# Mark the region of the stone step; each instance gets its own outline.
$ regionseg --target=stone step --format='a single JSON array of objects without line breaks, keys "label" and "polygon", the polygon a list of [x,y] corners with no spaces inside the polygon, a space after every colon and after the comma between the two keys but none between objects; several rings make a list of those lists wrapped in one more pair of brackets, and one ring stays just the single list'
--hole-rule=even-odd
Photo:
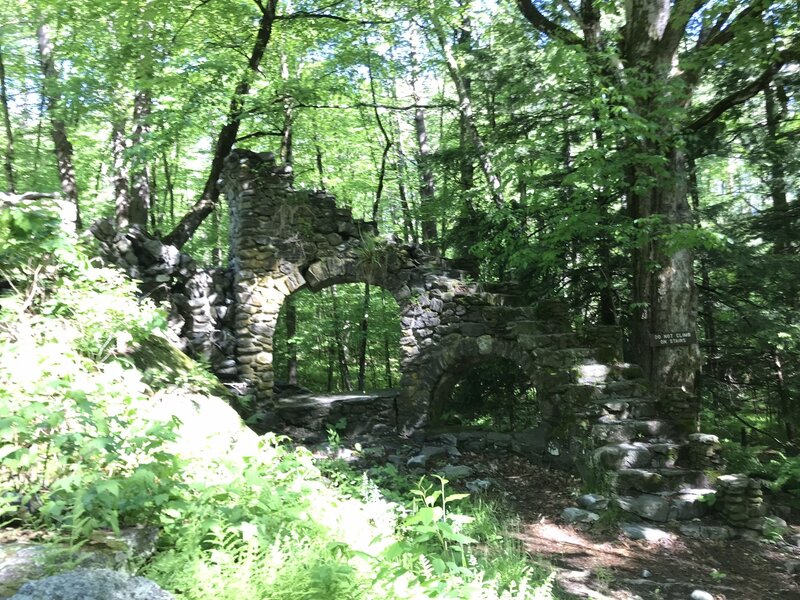
[{"label": "stone step", "polygon": [[676,468],[647,469],[643,468],[625,468],[617,471],[616,476],[615,487],[619,493],[640,492],[648,493],[663,492],[674,492],[686,489],[705,487],[709,484],[706,474],[702,471]]},{"label": "stone step", "polygon": [[648,520],[657,522],[678,521],[687,521],[702,517],[709,511],[715,491],[709,488],[688,488],[679,492],[672,493],[644,494],[625,496],[618,496],[615,500],[617,506],[623,510]]},{"label": "stone step", "polygon": [[503,294],[522,295],[525,291],[521,285],[517,282],[482,282],[482,287],[484,291],[491,293]]},{"label": "stone step", "polygon": [[586,416],[593,416],[598,419],[601,423],[634,419],[647,419],[657,417],[659,413],[655,401],[650,398],[620,398],[613,397],[609,398],[604,398],[593,402],[592,405],[585,410]]},{"label": "stone step", "polygon": [[[566,333],[565,329],[562,324],[558,322],[537,320],[517,320],[508,324],[507,328],[509,332],[515,335],[534,335],[558,333]],[[529,316],[535,316],[535,309],[530,311]]]},{"label": "stone step", "polygon": [[646,397],[649,392],[648,386],[646,380],[637,378],[635,379],[626,379],[606,382],[603,386],[605,394],[623,397]]},{"label": "stone step", "polygon": [[594,456],[597,465],[604,469],[615,470],[627,468],[658,468],[673,467],[677,458],[681,444],[675,443],[661,443],[655,444],[643,442],[625,442],[616,444],[609,444],[596,449]]},{"label": "stone step", "polygon": [[642,420],[629,419],[604,423],[597,423],[592,426],[591,436],[595,441],[608,444],[635,441],[656,441],[652,438],[668,436],[671,432],[671,427],[667,422],[658,419]]},{"label": "stone step", "polygon": [[517,341],[521,347],[528,350],[543,349],[568,349],[577,346],[577,335],[574,333],[553,333],[551,334],[521,334],[517,335]]},{"label": "stone step", "polygon": [[493,306],[503,306],[516,307],[528,305],[528,302],[522,294],[486,292],[487,302]]}]

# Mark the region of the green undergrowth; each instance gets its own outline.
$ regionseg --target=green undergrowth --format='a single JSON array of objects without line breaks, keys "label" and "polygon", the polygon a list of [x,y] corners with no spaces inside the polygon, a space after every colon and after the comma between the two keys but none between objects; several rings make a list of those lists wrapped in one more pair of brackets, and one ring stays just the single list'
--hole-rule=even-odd
[{"label": "green undergrowth", "polygon": [[0,222],[0,462],[0,518],[5,526],[45,532],[78,548],[100,532],[147,524],[161,531],[157,552],[138,569],[180,599],[271,599],[448,598],[523,600],[553,598],[551,577],[528,560],[492,506],[453,492],[445,480],[409,481],[389,468],[362,474],[342,464],[318,463],[309,451],[273,434],[259,438],[246,430],[235,450],[217,451],[202,446],[202,431],[190,430],[166,408],[187,400],[191,404],[215,406],[219,415],[233,413],[224,402],[225,392],[201,367],[178,353],[168,340],[165,315],[117,271],[99,266],[75,240],[62,233],[50,212],[30,209],[6,214]]}]

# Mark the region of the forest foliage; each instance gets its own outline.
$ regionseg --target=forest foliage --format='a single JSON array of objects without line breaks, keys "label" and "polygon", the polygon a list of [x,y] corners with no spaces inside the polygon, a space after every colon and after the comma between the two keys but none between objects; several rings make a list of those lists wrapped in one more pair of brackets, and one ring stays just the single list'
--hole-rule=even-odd
[{"label": "forest foliage", "polygon": [[[202,262],[220,264],[225,260],[227,214],[216,187],[222,157],[233,147],[275,152],[293,168],[296,187],[327,188],[358,217],[377,220],[381,231],[446,257],[482,280],[517,280],[532,302],[545,297],[562,297],[571,307],[575,325],[617,324],[625,334],[626,358],[641,363],[655,387],[678,388],[701,398],[701,428],[725,436],[742,465],[759,470],[759,450],[768,445],[785,456],[797,454],[797,426],[800,422],[799,171],[800,36],[796,4],[779,0],[700,2],[499,1],[445,0],[408,1],[204,0],[184,5],[167,0],[80,0],[51,2],[13,0],[0,5],[1,184],[7,191],[57,191],[73,205],[84,227],[100,217],[112,217],[120,227],[136,225],[185,249]],[[299,382],[321,390],[395,386],[398,336],[395,305],[374,285],[297,297],[283,308],[276,361],[290,381],[293,356],[298,357]],[[87,315],[70,299],[108,285],[127,295],[131,286],[111,276],[64,271],[55,295],[25,296],[50,269],[30,259],[42,252],[63,266],[86,262],[50,233],[47,215],[4,209],[0,214],[0,284],[20,289],[23,308],[78,319]],[[108,358],[107,327],[139,335],[153,323],[132,323],[142,312],[132,309],[88,318],[73,350],[92,360]],[[650,336],[661,332],[696,332],[697,345],[653,349]],[[351,380],[330,356],[330,337],[337,325]],[[285,319],[293,309],[296,333],[290,336]],[[338,315],[333,312],[332,292],[342,299]],[[107,422],[108,436],[125,423]],[[104,386],[120,385],[112,372]],[[89,453],[100,462],[118,458]]]}]

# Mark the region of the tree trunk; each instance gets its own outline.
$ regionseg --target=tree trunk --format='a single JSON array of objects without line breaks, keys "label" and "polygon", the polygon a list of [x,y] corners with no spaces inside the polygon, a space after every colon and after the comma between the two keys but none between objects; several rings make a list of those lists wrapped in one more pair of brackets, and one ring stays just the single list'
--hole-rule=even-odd
[{"label": "tree trunk", "polygon": [[358,391],[365,391],[365,378],[367,358],[369,323],[370,289],[370,284],[365,282],[362,310],[362,318],[360,324],[359,353],[358,360]]},{"label": "tree trunk", "polygon": [[445,60],[448,72],[455,86],[459,101],[459,109],[467,135],[476,153],[482,171],[486,180],[490,195],[495,205],[501,208],[504,204],[501,182],[494,168],[490,155],[478,130],[472,106],[470,91],[461,71],[452,48],[446,37],[442,26],[435,14],[434,8],[431,4],[430,16],[434,31]]},{"label": "tree trunk", "polygon": [[6,178],[6,187],[9,193],[16,193],[15,174],[13,165],[14,161],[14,140],[10,117],[4,60],[2,46],[0,46],[0,105],[2,105],[4,129],[6,140],[6,149],[4,157],[4,167]]},{"label": "tree trunk", "polygon": [[161,154],[162,164],[165,181],[165,189],[168,200],[168,214],[170,227],[174,222],[174,215],[175,199],[174,190],[173,175],[169,165],[168,159],[166,151],[162,151]]},{"label": "tree trunk", "polygon": [[258,75],[259,66],[271,37],[272,27],[275,17],[277,0],[268,0],[263,6],[263,11],[255,41],[248,62],[248,68],[238,83],[230,102],[226,121],[217,138],[209,174],[201,197],[166,238],[166,242],[180,248],[189,240],[203,221],[216,207],[220,192],[217,182],[222,172],[224,160],[231,151],[236,140],[243,115],[244,101],[250,90],[252,79]]},{"label": "tree trunk", "polygon": [[352,385],[350,379],[346,341],[344,337],[342,325],[339,318],[336,291],[336,285],[330,287],[331,306],[334,330],[334,337],[336,348],[336,354],[341,384],[343,390],[348,392],[352,390]]},{"label": "tree trunk", "polygon": [[[281,138],[280,158],[283,163],[289,165],[293,165],[293,116],[292,99],[287,96],[283,104],[284,120]],[[281,53],[281,78],[285,85],[289,80],[288,58],[285,53]]]},{"label": "tree trunk", "polygon": [[150,133],[149,119],[152,101],[149,90],[145,89],[136,90],[134,99],[133,118],[133,132],[131,142],[131,146],[133,157],[131,171],[131,178],[132,182],[130,200],[129,221],[130,225],[137,226],[147,231],[149,213],[152,206],[152,181],[149,163],[148,154],[145,150],[146,139]]},{"label": "tree trunk", "polygon": [[435,184],[431,161],[431,149],[427,129],[424,109],[420,107],[420,97],[417,90],[417,65],[413,52],[411,59],[413,63],[411,81],[413,100],[417,106],[414,112],[414,124],[418,150],[417,159],[421,182],[420,189],[420,202],[421,228],[423,247],[426,251],[431,252],[435,250],[438,237],[434,206],[435,192]]},{"label": "tree trunk", "polygon": [[773,89],[773,82],[764,89],[765,110],[767,130],[766,143],[766,150],[769,172],[769,180],[768,185],[775,215],[774,248],[775,254],[785,254],[792,239],[791,225],[792,221],[787,215],[789,208],[787,197],[786,181],[784,163],[785,155],[782,151],[778,137],[780,125],[780,109],[776,101]]},{"label": "tree trunk", "polygon": [[386,306],[385,297],[387,292],[381,287],[381,300],[382,314],[384,326],[383,331],[383,345],[385,361],[384,365],[385,367],[385,376],[388,389],[393,387],[393,382],[391,362],[391,356],[389,338],[385,325],[387,323]]},{"label": "tree trunk", "polygon": [[[708,263],[705,257],[701,256],[699,262],[701,273],[701,282],[703,291],[701,306],[701,313],[704,335],[707,344],[706,349],[708,370],[712,376],[716,376],[718,369],[718,353],[714,305],[710,293],[711,284]],[[696,214],[700,208],[700,200],[695,159],[690,154],[687,158],[689,193],[692,200],[692,207]]]},{"label": "tree trunk", "polygon": [[289,296],[286,300],[285,306],[287,310],[285,314],[287,335],[287,348],[288,360],[287,371],[288,383],[294,385],[298,384],[298,373],[297,346],[295,338],[297,331],[297,308],[294,296]]},{"label": "tree trunk", "polygon": [[[693,341],[681,346],[659,346],[654,344],[653,334],[688,333],[693,336],[696,330],[697,297],[693,275],[693,259],[691,251],[686,248],[670,249],[664,235],[669,227],[691,227],[693,223],[687,199],[685,159],[682,150],[671,148],[667,156],[666,172],[655,178],[655,182],[645,194],[631,193],[629,209],[632,220],[659,218],[663,223],[634,252],[633,301],[637,309],[632,332],[635,352],[656,388],[679,388],[691,395],[694,391],[694,380],[700,357],[697,344]],[[637,173],[643,177],[652,177],[653,173]]]},{"label": "tree trunk", "polygon": [[112,123],[112,179],[114,192],[116,224],[118,229],[126,229],[130,224],[130,207],[131,199],[129,191],[130,184],[127,167],[125,153],[127,145],[125,133],[125,121],[117,120]]},{"label": "tree trunk", "polygon": [[48,25],[43,24],[37,29],[38,47],[41,69],[44,77],[43,86],[43,97],[51,123],[51,131],[57,161],[62,193],[65,199],[75,206],[75,227],[78,232],[82,229],[81,213],[78,198],[78,191],[75,171],[72,159],[73,148],[67,136],[65,123],[59,113],[60,95],[58,88],[57,74],[53,54],[53,48]]}]

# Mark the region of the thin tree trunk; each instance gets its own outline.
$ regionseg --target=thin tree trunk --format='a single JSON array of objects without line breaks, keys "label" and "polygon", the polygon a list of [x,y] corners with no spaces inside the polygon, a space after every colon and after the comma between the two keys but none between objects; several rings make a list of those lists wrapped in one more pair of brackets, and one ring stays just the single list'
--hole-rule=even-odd
[{"label": "thin tree trunk", "polygon": [[[398,191],[402,216],[404,232],[404,239],[407,243],[411,242],[416,245],[418,241],[416,230],[413,221],[410,208],[405,181],[406,177],[405,155],[402,142],[402,134],[398,120],[395,116],[392,122],[393,128],[395,132],[395,147],[396,157],[395,168],[397,173],[398,183]],[[392,86],[393,95],[393,100],[397,102],[396,84]]]},{"label": "thin tree trunk", "polygon": [[322,190],[326,189],[324,176],[323,157],[322,150],[315,136],[315,162],[319,178],[319,188]]},{"label": "thin tree trunk", "polygon": [[796,436],[796,429],[791,394],[785,383],[781,356],[775,347],[770,347],[770,359],[771,365],[775,379],[776,388],[778,396],[778,412],[781,419],[785,424],[785,430],[788,442],[793,442]]},{"label": "thin tree trunk", "polygon": [[[383,332],[383,345],[385,360],[385,375],[387,387],[391,389],[393,385],[390,346],[388,333],[384,325]],[[386,294],[385,289],[381,288],[381,300],[383,323],[387,323],[386,306],[385,298]]]},{"label": "thin tree trunk", "polygon": [[377,104],[377,96],[371,63],[369,63],[368,68],[371,96],[374,108],[374,112],[376,123],[384,141],[381,158],[378,183],[372,208],[372,220],[377,221],[379,216],[380,204],[385,183],[385,176],[388,156],[393,144],[383,123]]},{"label": "thin tree trunk", "polygon": [[782,152],[778,139],[780,124],[780,112],[771,83],[764,90],[765,109],[767,130],[766,142],[770,176],[768,185],[775,213],[775,221],[774,250],[777,255],[786,253],[791,236],[791,226],[792,220],[787,215],[789,208],[787,198],[786,181],[784,165],[785,157]]},{"label": "thin tree trunk", "polygon": [[8,94],[7,90],[4,60],[2,46],[0,46],[0,105],[2,105],[4,126],[6,141],[6,149],[4,157],[4,166],[6,177],[6,188],[11,193],[15,193],[16,189],[14,166],[14,140],[10,117]]},{"label": "thin tree trunk", "polygon": [[151,232],[158,237],[161,235],[158,229],[160,223],[163,222],[163,211],[159,204],[159,193],[158,170],[154,161],[148,165],[150,175],[151,191],[149,214]]},{"label": "thin tree trunk", "polygon": [[362,310],[362,318],[360,324],[359,353],[358,362],[358,391],[365,391],[365,378],[367,357],[369,322],[370,290],[370,284],[365,282]]},{"label": "thin tree trunk", "polygon": [[[129,219],[130,225],[141,227],[143,230],[147,230],[149,214],[152,207],[152,181],[147,153],[144,149],[146,140],[150,133],[149,119],[152,101],[149,90],[142,89],[135,92],[133,114],[133,132],[131,142],[131,147],[133,151]],[[145,86],[150,85],[146,81]]]},{"label": "thin tree trunk", "polygon": [[423,246],[427,252],[434,252],[438,236],[433,204],[435,196],[435,182],[431,165],[431,149],[426,125],[425,110],[419,106],[420,98],[417,89],[417,67],[416,62],[412,53],[413,66],[411,79],[413,98],[417,107],[414,113],[414,121],[416,138],[418,149],[418,164],[421,182],[420,191],[420,203],[421,225]]},{"label": "thin tree trunk", "polygon": [[298,371],[297,346],[295,338],[297,331],[297,308],[294,296],[290,296],[286,299],[285,308],[286,306],[285,320],[286,318],[288,364],[287,371],[288,383],[294,385],[298,384]]},{"label": "thin tree trunk", "polygon": [[[704,335],[707,345],[707,355],[708,369],[712,378],[718,374],[718,353],[714,305],[709,292],[705,291],[702,296],[701,309]],[[690,155],[687,158],[689,190],[693,209],[697,214],[701,206],[697,176],[697,169],[694,157]],[[701,255],[699,261],[703,290],[711,290],[710,274],[706,257]]]},{"label": "thin tree trunk", "polygon": [[170,227],[174,222],[174,208],[175,204],[174,187],[171,170],[169,164],[166,151],[162,151],[161,155],[165,184],[166,193],[168,200],[168,209],[169,221]]},{"label": "thin tree trunk", "polygon": [[352,391],[352,386],[350,379],[348,360],[347,349],[343,334],[343,330],[339,319],[337,298],[336,293],[336,285],[330,287],[331,304],[334,330],[334,337],[336,345],[336,352],[340,377],[341,385],[344,391]]},{"label": "thin tree trunk", "polygon": [[115,120],[112,124],[112,180],[114,192],[116,224],[118,229],[126,229],[130,224],[130,204],[131,200],[129,190],[130,184],[127,167],[125,153],[127,145],[125,133],[125,122],[120,120]]},{"label": "thin tree trunk", "polygon": [[230,102],[226,122],[217,138],[210,171],[201,197],[166,238],[166,242],[180,248],[189,240],[203,221],[216,207],[220,192],[217,182],[222,172],[224,160],[230,152],[236,140],[243,115],[244,101],[250,90],[252,79],[258,75],[259,66],[271,37],[272,27],[276,12],[277,0],[268,0],[263,6],[262,15],[253,48],[248,61],[248,69],[238,83]]},{"label": "thin tree trunk", "polygon": [[57,90],[57,74],[53,54],[53,48],[48,25],[42,24],[39,28],[37,34],[41,69],[44,77],[43,86],[43,98],[45,99],[47,111],[51,121],[51,131],[57,161],[62,193],[65,199],[75,206],[75,227],[78,232],[82,229],[82,224],[75,170],[72,159],[73,149],[66,132],[66,125],[59,113],[60,95]]},{"label": "thin tree trunk", "polygon": [[[292,99],[287,97],[283,104],[284,121],[281,139],[281,143],[280,154],[282,162],[287,165],[292,165],[293,161],[293,122]],[[284,83],[288,82],[289,78],[288,59],[286,55],[281,53],[281,78]]]},{"label": "thin tree trunk", "polygon": [[478,131],[472,105],[470,91],[464,79],[452,48],[446,37],[442,25],[435,15],[434,8],[431,3],[431,22],[441,50],[444,56],[448,72],[455,86],[459,100],[459,109],[462,116],[466,132],[475,150],[482,171],[486,180],[491,197],[496,206],[501,207],[505,204],[503,197],[501,181],[495,170],[483,139]]}]

